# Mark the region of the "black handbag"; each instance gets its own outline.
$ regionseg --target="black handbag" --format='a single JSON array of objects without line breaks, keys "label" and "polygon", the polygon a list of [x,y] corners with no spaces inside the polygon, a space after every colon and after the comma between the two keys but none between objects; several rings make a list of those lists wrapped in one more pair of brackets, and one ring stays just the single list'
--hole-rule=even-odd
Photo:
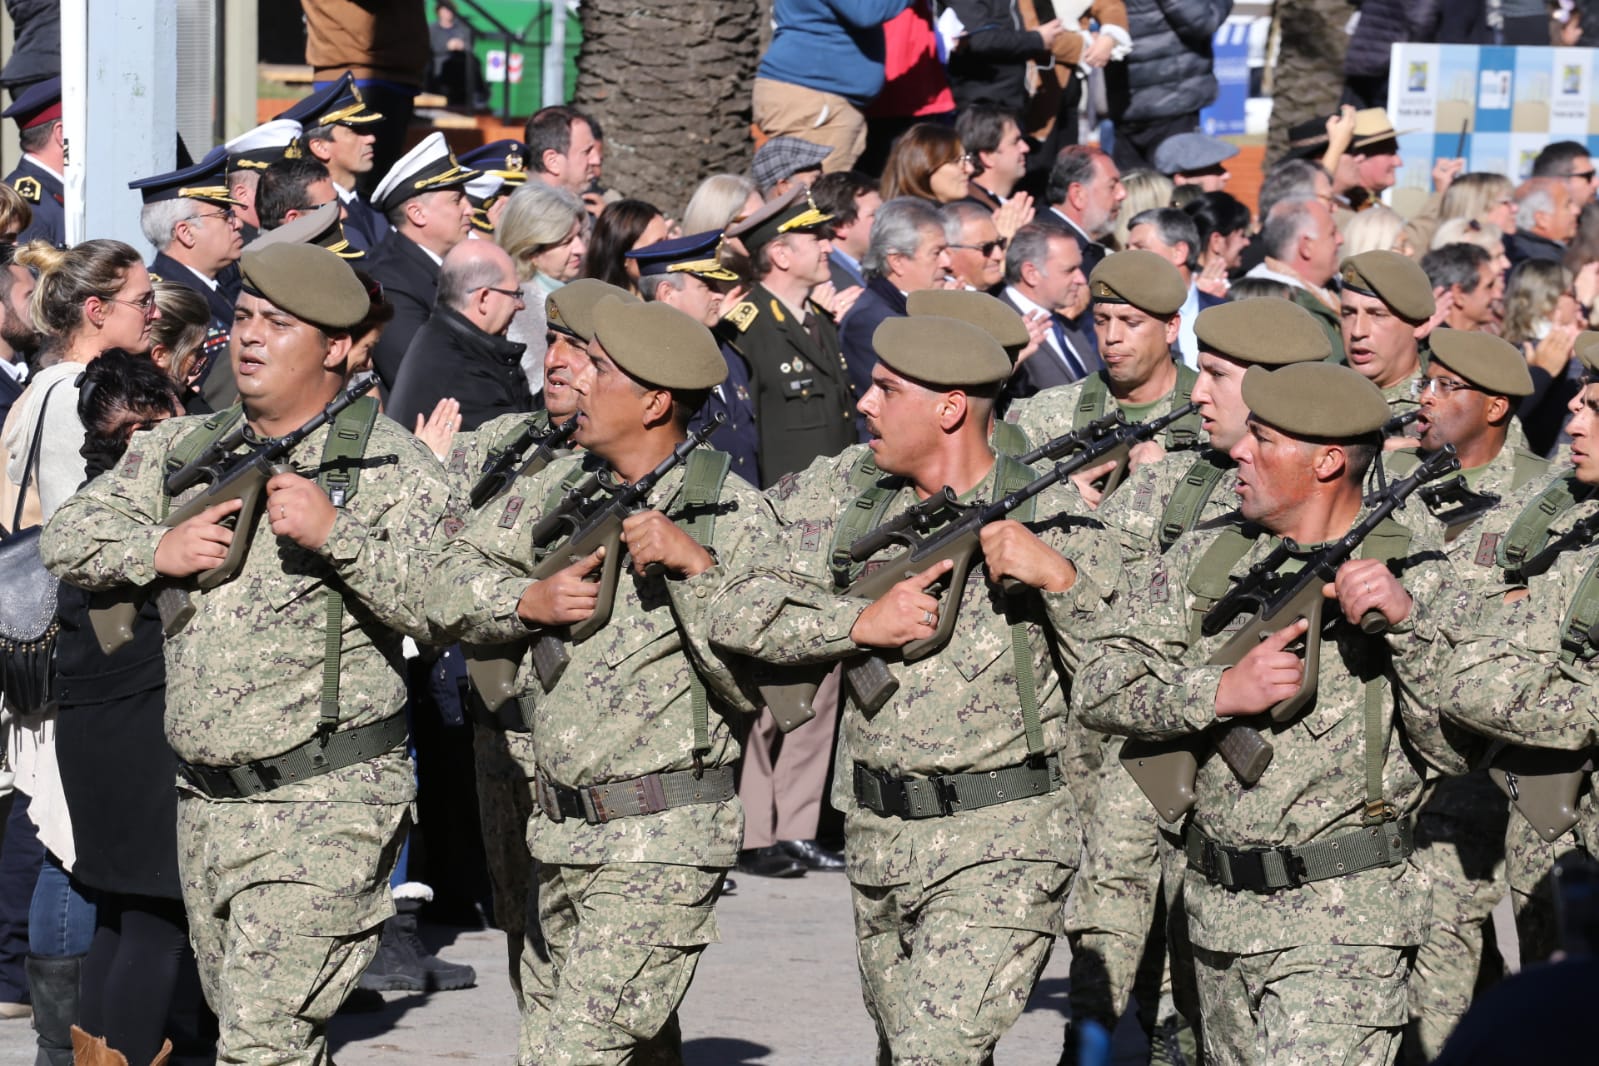
[{"label": "black handbag", "polygon": [[55,640],[58,632],[57,607],[59,580],[44,567],[39,549],[40,526],[19,530],[29,485],[41,445],[47,407],[55,385],[44,396],[27,456],[10,533],[0,530],[0,636],[0,691],[14,713],[35,714],[47,710],[52,699]]}]

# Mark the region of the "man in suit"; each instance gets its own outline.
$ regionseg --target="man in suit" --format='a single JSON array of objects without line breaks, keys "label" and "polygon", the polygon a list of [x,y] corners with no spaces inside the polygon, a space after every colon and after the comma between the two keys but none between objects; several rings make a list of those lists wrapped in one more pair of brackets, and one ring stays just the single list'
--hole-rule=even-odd
[{"label": "man in suit", "polygon": [[961,143],[973,165],[973,173],[968,183],[968,197],[993,212],[1004,204],[1025,176],[1030,148],[1013,113],[1001,108],[977,105],[964,109],[957,120],[956,127]]},{"label": "man in suit", "polygon": [[1033,222],[1019,230],[1007,249],[1005,260],[1005,288],[1000,298],[1025,317],[1045,316],[1049,326],[1041,345],[1018,363],[1005,389],[1011,397],[1028,397],[1048,388],[1077,381],[1105,367],[1091,343],[1061,315],[1065,309],[1079,305],[1087,284],[1077,243],[1061,227]]},{"label": "man in suit", "polygon": [[867,282],[861,263],[868,249],[876,214],[883,202],[876,182],[860,172],[850,170],[824,175],[816,181],[811,190],[811,196],[818,209],[832,216],[830,241],[830,279],[837,293],[855,287],[864,288]]},{"label": "man in suit", "polygon": [[234,316],[234,299],[220,279],[239,260],[243,246],[240,220],[226,182],[227,154],[220,146],[192,166],[130,182],[129,187],[140,192],[143,202],[140,217],[141,232],[158,253],[147,266],[152,278],[182,285],[206,299],[211,319],[202,352],[207,367],[201,380],[201,398],[214,411],[230,406],[238,398],[228,351]]},{"label": "man in suit", "polygon": [[1181,320],[1177,346],[1183,363],[1196,370],[1198,366],[1198,342],[1194,332],[1194,321],[1201,310],[1225,301],[1225,297],[1216,297],[1197,288],[1196,277],[1199,266],[1199,238],[1196,224],[1186,212],[1175,208],[1159,208],[1141,212],[1130,220],[1128,248],[1154,252],[1175,266],[1187,287],[1187,296],[1180,310]]},{"label": "man in suit", "polygon": [[54,77],[27,87],[0,116],[16,119],[23,156],[18,165],[5,179],[30,205],[34,215],[30,225],[17,236],[18,244],[38,237],[59,245],[65,243],[64,174],[66,163],[66,146],[61,117],[61,78]]},{"label": "man in suit", "polygon": [[414,336],[432,314],[437,294],[439,270],[445,255],[469,235],[473,210],[463,188],[478,173],[459,164],[440,133],[435,131],[399,160],[374,190],[373,205],[384,213],[393,232],[369,255],[368,273],[383,286],[386,298],[394,308],[394,317],[373,349],[372,358],[385,398],[398,377],[400,366]]},{"label": "man in suit", "polygon": [[1075,145],[1062,150],[1051,169],[1046,190],[1049,212],[1040,220],[1052,221],[1067,228],[1078,243],[1084,273],[1089,275],[1110,250],[1102,243],[1113,231],[1126,192],[1119,169],[1109,155],[1093,146]]},{"label": "man in suit", "polygon": [[952,273],[964,288],[987,293],[997,292],[1004,281],[1004,264],[1007,242],[1000,237],[991,211],[974,200],[968,199],[945,204],[940,210],[944,222]]},{"label": "man in suit", "polygon": [[356,190],[357,181],[373,169],[377,126],[384,116],[368,108],[351,74],[347,72],[339,81],[291,106],[279,117],[297,120],[304,128],[302,143],[307,154],[327,165],[339,198],[346,210],[345,228],[352,245],[370,253],[389,233],[389,225],[379,210],[365,201]]}]

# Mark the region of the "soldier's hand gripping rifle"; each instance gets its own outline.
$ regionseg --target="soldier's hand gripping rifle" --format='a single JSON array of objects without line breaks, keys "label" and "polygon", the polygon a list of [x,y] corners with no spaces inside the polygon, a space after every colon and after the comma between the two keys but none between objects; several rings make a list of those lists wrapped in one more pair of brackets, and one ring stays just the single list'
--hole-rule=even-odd
[{"label": "soldier's hand gripping rifle", "polygon": [[[1460,469],[1453,446],[1448,445],[1424,460],[1409,476],[1395,480],[1367,499],[1368,511],[1346,535],[1308,555],[1288,538],[1248,571],[1206,614],[1200,626],[1203,636],[1216,636],[1247,611],[1252,615],[1209,660],[1207,665],[1234,665],[1270,635],[1303,619],[1308,623],[1302,646],[1304,664],[1298,692],[1268,709],[1273,722],[1285,722],[1294,718],[1316,694],[1325,600],[1322,590],[1371,534],[1423,485]],[[1175,822],[1195,802],[1193,789],[1199,756],[1210,741],[1245,788],[1255,785],[1271,762],[1273,750],[1257,725],[1234,717],[1213,726],[1203,733],[1173,742],[1125,741],[1119,758],[1164,819]],[[1371,610],[1358,622],[1363,632],[1374,635],[1384,632],[1389,625],[1379,611]],[[1283,574],[1283,566],[1296,557],[1304,562],[1298,572]]]},{"label": "soldier's hand gripping rifle", "polygon": [[[600,489],[597,476],[592,475],[569,491],[555,508],[534,526],[531,535],[535,550],[553,544],[532,568],[531,581],[545,580],[603,547],[605,551],[597,579],[599,587],[595,610],[588,618],[565,627],[565,633],[544,632],[533,641],[532,660],[541,688],[548,694],[559,680],[569,662],[566,642],[579,643],[605,626],[611,617],[622,558],[621,531],[623,521],[642,505],[656,485],[720,428],[727,416],[719,414],[678,445],[658,466],[632,483],[609,495]],[[519,641],[507,644],[463,646],[468,674],[489,711],[497,711],[518,693],[514,678],[529,642]]]},{"label": "soldier's hand gripping rifle", "polygon": [[[531,422],[518,437],[488,463],[470,493],[470,508],[475,511],[497,497],[519,478],[536,474],[550,462],[575,432],[577,421],[575,417],[552,429],[541,430]],[[524,454],[531,447],[534,451],[524,459]]]},{"label": "soldier's hand gripping rifle", "polygon": [[[204,481],[208,486],[160,523],[171,529],[215,505],[238,499],[242,505],[235,515],[230,545],[222,563],[193,577],[192,584],[202,591],[217,587],[237,575],[254,536],[267,482],[278,473],[294,473],[284,461],[298,445],[374,387],[378,379],[369,373],[351,381],[321,412],[288,434],[262,443],[236,458],[231,453],[245,440],[246,422],[241,416],[238,425],[185,466],[169,474],[163,485],[169,499]],[[162,578],[150,590],[131,587],[97,595],[90,611],[91,624],[102,650],[109,655],[130,642],[138,609],[146,596],[153,594],[160,609],[164,634],[170,637],[181,631],[196,612],[190,589]]]}]

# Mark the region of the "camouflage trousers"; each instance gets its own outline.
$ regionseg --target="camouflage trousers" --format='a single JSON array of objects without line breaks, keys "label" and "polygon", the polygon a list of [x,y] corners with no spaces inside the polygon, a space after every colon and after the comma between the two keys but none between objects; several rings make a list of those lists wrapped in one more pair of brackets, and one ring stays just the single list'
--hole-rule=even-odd
[{"label": "camouflage trousers", "polygon": [[178,850],[184,902],[204,993],[219,1022],[218,1062],[278,1066],[321,1066],[329,1062],[325,1028],[376,953],[382,922],[394,912],[387,882],[396,862],[407,805],[352,802],[277,802],[215,801],[184,792],[178,804]]},{"label": "camouflage trousers", "polygon": [[932,885],[852,886],[859,965],[866,1006],[878,1029],[880,1046],[896,1066],[949,1066],[984,1063],[1023,1010],[1061,930],[1063,902],[1072,871],[1067,865],[1032,861],[998,861],[969,866]]},{"label": "camouflage trousers", "polygon": [[1506,872],[1515,914],[1521,962],[1523,966],[1548,960],[1559,945],[1559,933],[1555,906],[1554,867],[1562,857],[1579,850],[1578,829],[1571,830],[1552,843],[1544,841],[1525,817],[1518,812],[1511,811],[1505,835]]},{"label": "camouflage trousers", "polygon": [[1206,1066],[1262,1066],[1291,1063],[1297,1066],[1386,1066],[1396,1061],[1407,1014],[1407,982],[1415,949],[1411,948],[1317,944],[1241,956],[1194,947]]},{"label": "camouflage trousers", "polygon": [[549,952],[548,962],[533,960],[537,985],[528,987],[532,1057],[522,1061],[540,1066],[596,1066],[624,1062],[641,1066],[682,1066],[681,1036],[675,1013],[688,989],[705,946],[719,939],[713,909],[726,869],[651,863],[611,863],[600,865],[565,865],[543,862],[537,870],[538,916]]},{"label": "camouflage trousers", "polygon": [[1414,861],[1432,881],[1432,923],[1427,941],[1419,947],[1409,989],[1410,1009],[1417,1049],[1429,1061],[1436,1056],[1471,1002],[1481,978],[1491,981],[1497,975],[1496,957],[1484,967],[1492,910],[1507,892],[1504,849],[1509,814],[1507,800],[1483,771],[1441,781],[1418,815]]},{"label": "camouflage trousers", "polygon": [[521,1022],[518,1046],[519,1061],[528,1061],[531,1054],[528,996],[537,979],[532,976],[534,963],[545,951],[537,920],[532,857],[526,842],[527,824],[534,808],[534,758],[530,734],[495,729],[473,722],[473,746],[480,820],[496,924],[506,937],[510,983],[519,1008]]}]

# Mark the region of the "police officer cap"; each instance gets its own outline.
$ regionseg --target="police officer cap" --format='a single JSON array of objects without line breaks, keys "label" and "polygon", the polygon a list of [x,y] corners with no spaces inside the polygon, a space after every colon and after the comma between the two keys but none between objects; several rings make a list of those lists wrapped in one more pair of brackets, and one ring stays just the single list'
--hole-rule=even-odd
[{"label": "police officer cap", "polygon": [[1305,362],[1274,369],[1253,365],[1242,380],[1242,397],[1255,418],[1298,438],[1345,440],[1377,434],[1391,414],[1380,390],[1364,376],[1346,366],[1322,362]]},{"label": "police officer cap", "polygon": [[1201,348],[1237,362],[1271,367],[1327,359],[1332,355],[1329,336],[1307,310],[1287,299],[1264,298],[1219,304],[1200,311],[1195,320],[1195,334]]},{"label": "police officer cap", "polygon": [[607,297],[616,297],[624,303],[641,303],[638,297],[620,288],[595,279],[585,278],[567,283],[548,296],[546,308],[547,328],[583,343],[593,339],[595,335],[594,311],[597,304]]},{"label": "police officer cap", "polygon": [[1437,329],[1429,336],[1432,358],[1470,383],[1487,392],[1508,397],[1524,397],[1532,394],[1533,386],[1525,357],[1511,344],[1498,337],[1482,332],[1447,329]]},{"label": "police officer cap", "polygon": [[1373,250],[1345,259],[1340,269],[1341,284],[1346,289],[1381,300],[1403,319],[1415,323],[1424,322],[1434,314],[1436,305],[1430,280],[1417,262],[1410,257],[1386,250]]},{"label": "police officer cap", "polygon": [[595,338],[613,362],[635,380],[673,390],[704,390],[720,384],[727,375],[727,365],[710,330],[680,311],[660,303],[628,303],[609,295],[594,307]]},{"label": "police officer cap", "polygon": [[1176,267],[1156,253],[1142,250],[1132,250],[1110,254],[1094,269],[1089,280],[1091,298],[1098,303],[1118,303],[1129,304],[1155,316],[1169,316],[1179,311],[1187,296],[1187,287]]},{"label": "police officer cap", "polygon": [[278,227],[264,232],[245,247],[245,251],[257,250],[277,244],[313,244],[326,248],[345,260],[364,259],[364,253],[350,245],[344,233],[340,217],[340,204],[331,202],[313,209]]},{"label": "police officer cap", "polygon": [[1599,375],[1599,332],[1589,330],[1581,332],[1575,342],[1574,353],[1588,372],[1594,375]]},{"label": "police officer cap", "polygon": [[210,151],[197,163],[168,172],[134,180],[128,183],[129,188],[139,192],[144,205],[176,199],[190,199],[226,207],[242,206],[230,193],[226,178],[228,157],[224,147],[218,146]]},{"label": "police officer cap", "polygon": [[964,321],[976,326],[988,333],[1002,346],[1013,363],[1030,341],[1025,322],[1020,313],[1002,301],[984,292],[961,290],[927,289],[911,292],[907,298],[907,308],[911,316],[938,316]]},{"label": "police officer cap", "polygon": [[728,227],[725,235],[741,240],[750,257],[756,255],[759,249],[787,233],[812,231],[832,220],[832,216],[819,210],[812,200],[808,186],[797,185],[782,196],[770,201],[746,218]]},{"label": "police officer cap", "polygon": [[335,124],[356,127],[366,126],[381,120],[383,115],[368,108],[352,74],[347,71],[336,82],[300,100],[282,112],[279,117],[297,120],[308,130]]},{"label": "police officer cap", "polygon": [[61,92],[61,78],[57,76],[30,85],[18,94],[14,102],[1,113],[0,117],[15,119],[20,130],[27,130],[62,117]]},{"label": "police officer cap", "polygon": [[879,360],[899,374],[934,387],[955,387],[987,385],[1005,381],[1011,373],[1012,364],[997,340],[983,329],[967,321],[932,315],[886,318],[874,332],[872,342]]},{"label": "police officer cap", "polygon": [[739,280],[738,275],[721,264],[717,255],[721,240],[721,232],[713,230],[661,241],[624,253],[624,257],[634,261],[641,277],[678,273],[688,274],[707,280],[734,282]]},{"label": "police officer cap", "polygon": [[370,310],[371,302],[366,289],[356,277],[351,267],[332,252],[316,245],[283,243],[244,253],[240,261],[243,291],[267,300],[275,306],[317,326],[338,329],[347,329],[361,322]]}]

